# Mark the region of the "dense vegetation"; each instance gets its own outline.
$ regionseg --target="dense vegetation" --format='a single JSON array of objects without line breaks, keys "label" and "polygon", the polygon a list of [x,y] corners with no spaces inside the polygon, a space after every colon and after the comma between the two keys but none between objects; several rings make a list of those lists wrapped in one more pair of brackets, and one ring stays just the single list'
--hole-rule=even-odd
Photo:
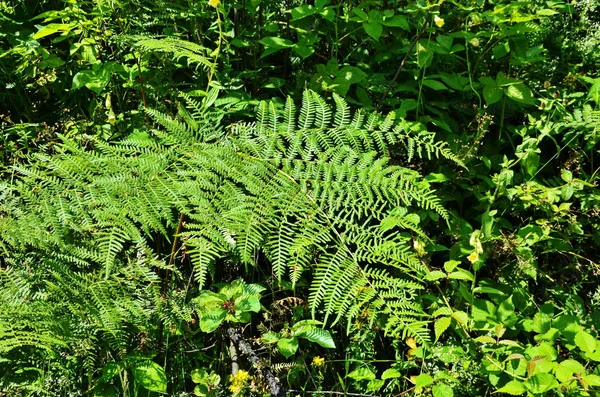
[{"label": "dense vegetation", "polygon": [[253,396],[266,395],[437,396],[595,396],[600,390],[600,155],[600,8],[595,1],[494,1],[189,0],[0,0],[0,396]]}]

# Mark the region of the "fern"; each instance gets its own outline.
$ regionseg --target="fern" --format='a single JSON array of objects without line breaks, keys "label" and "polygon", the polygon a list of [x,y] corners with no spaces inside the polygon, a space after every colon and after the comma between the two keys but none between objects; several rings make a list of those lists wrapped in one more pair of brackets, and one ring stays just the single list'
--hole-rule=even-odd
[{"label": "fern", "polygon": [[[17,182],[1,189],[7,200],[0,207],[0,212],[7,214],[0,223],[0,242],[10,266],[16,266],[25,246],[35,247],[39,255],[47,255],[76,269],[96,268],[102,276],[91,279],[68,276],[89,293],[85,299],[97,308],[93,327],[102,331],[115,349],[122,345],[125,313],[148,310],[122,295],[125,306],[112,304],[106,291],[119,277],[133,246],[147,251],[156,233],[169,238],[176,225],[176,213],[182,213],[186,221],[180,237],[200,287],[205,286],[216,262],[225,260],[260,266],[259,253],[268,260],[275,278],[288,277],[295,284],[305,272],[312,272],[309,304],[315,317],[322,311],[325,320],[352,322],[356,318],[379,324],[392,336],[409,335],[426,344],[429,339],[424,313],[417,299],[427,267],[412,250],[411,237],[426,238],[414,211],[419,208],[435,211],[445,220],[449,217],[436,195],[415,171],[389,163],[390,153],[404,153],[406,159],[440,157],[461,164],[443,142],[439,142],[420,124],[398,119],[393,113],[386,116],[351,113],[343,98],[334,95],[335,109],[313,91],[305,91],[299,113],[290,98],[281,110],[273,103],[260,103],[255,122],[234,124],[227,129],[215,128],[206,107],[184,96],[192,111],[181,110],[178,119],[150,109],[148,113],[161,127],[149,133],[136,132],[118,144],[106,144],[86,136],[86,146],[65,138],[54,157],[40,156],[28,166],[15,169],[19,176]],[[146,49],[159,48],[157,42],[143,42]],[[64,296],[65,302],[77,302],[76,296]]]},{"label": "fern", "polygon": [[210,50],[202,46],[195,43],[171,37],[163,38],[150,38],[142,36],[134,36],[127,39],[134,41],[134,46],[145,52],[165,52],[172,53],[174,59],[178,61],[185,58],[188,64],[195,64],[203,67],[207,70],[213,68],[214,62],[207,54]]}]

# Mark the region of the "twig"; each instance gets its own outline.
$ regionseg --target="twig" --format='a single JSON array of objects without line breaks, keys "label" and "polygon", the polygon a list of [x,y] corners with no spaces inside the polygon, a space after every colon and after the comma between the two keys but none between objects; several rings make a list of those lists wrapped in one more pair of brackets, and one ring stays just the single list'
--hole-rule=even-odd
[{"label": "twig", "polygon": [[378,397],[378,396],[370,394],[365,394],[355,393],[336,391],[306,391],[296,390],[290,389],[289,392],[297,393],[310,394],[319,394],[340,395],[346,396],[365,397]]},{"label": "twig", "polygon": [[400,393],[395,395],[394,397],[397,397],[407,394],[416,388],[416,386],[414,386]]},{"label": "twig", "polygon": [[[383,102],[392,87],[395,83],[399,76],[399,75],[403,68],[408,57],[411,53],[418,40],[422,36],[422,32],[415,37],[411,43],[396,72],[393,78],[386,89],[379,101],[377,108],[379,108]],[[423,30],[424,31],[427,26],[426,24]]]}]

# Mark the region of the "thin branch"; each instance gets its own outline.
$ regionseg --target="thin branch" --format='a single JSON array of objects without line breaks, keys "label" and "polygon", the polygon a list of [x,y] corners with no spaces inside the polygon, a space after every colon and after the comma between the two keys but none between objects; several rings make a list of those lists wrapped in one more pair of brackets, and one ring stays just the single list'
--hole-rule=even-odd
[{"label": "thin branch", "polygon": [[354,393],[337,391],[306,391],[296,390],[290,389],[289,392],[307,394],[319,394],[340,395],[344,396],[365,397],[378,397],[377,395],[369,394]]},{"label": "thin branch", "polygon": [[392,87],[395,83],[399,76],[405,64],[408,57],[411,53],[418,40],[426,29],[427,25],[425,25],[423,31],[416,36],[411,43],[396,72],[393,78],[387,87],[380,100],[379,101],[377,108],[379,108],[383,102]]}]

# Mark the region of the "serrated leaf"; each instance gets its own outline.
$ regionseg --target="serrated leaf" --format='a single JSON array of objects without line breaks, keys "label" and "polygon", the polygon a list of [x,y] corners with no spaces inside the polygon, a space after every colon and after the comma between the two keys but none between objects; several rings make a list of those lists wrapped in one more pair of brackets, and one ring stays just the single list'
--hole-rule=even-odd
[{"label": "serrated leaf", "polygon": [[597,340],[590,334],[585,331],[579,331],[575,336],[575,344],[583,351],[588,354],[592,354],[596,349]]},{"label": "serrated leaf", "polygon": [[464,269],[458,268],[457,269],[457,270],[453,272],[448,275],[448,278],[461,280],[474,281],[475,279],[472,273]]},{"label": "serrated leaf", "polygon": [[447,277],[446,273],[443,272],[438,270],[433,270],[435,271],[430,271],[429,273],[425,275],[424,279],[428,281],[434,281],[440,279],[446,278]]},{"label": "serrated leaf", "polygon": [[485,336],[480,336],[476,338],[475,337],[475,341],[482,343],[491,344],[496,344],[496,340],[493,338],[489,336],[487,336],[483,335]]},{"label": "serrated leaf", "polygon": [[582,378],[587,382],[589,386],[595,387],[599,387],[600,385],[600,376],[592,374],[586,374],[588,375],[583,375]]},{"label": "serrated leaf", "polygon": [[451,323],[451,317],[442,317],[438,319],[437,319],[434,324],[435,340],[437,342],[442,334],[443,334],[450,325]]},{"label": "serrated leaf", "polygon": [[504,393],[512,395],[520,395],[526,392],[527,390],[526,386],[521,382],[517,380],[513,380],[509,382],[506,385],[499,389],[494,392],[495,393]]},{"label": "serrated leaf", "polygon": [[443,268],[444,266],[444,270],[449,273],[453,271],[457,266],[461,264],[461,262],[459,261],[454,260],[450,260],[446,262],[445,261]]},{"label": "serrated leaf", "polygon": [[555,377],[550,374],[546,373],[536,373],[526,381],[525,384],[528,390],[535,394],[541,394],[556,388],[558,387],[558,383]]},{"label": "serrated leaf", "polygon": [[370,381],[369,381],[367,385],[366,391],[368,392],[372,392],[376,391],[380,389],[384,386],[385,382],[384,380],[378,379],[374,379]]},{"label": "serrated leaf", "polygon": [[559,363],[559,367],[564,368],[574,373],[578,374],[582,373],[586,370],[585,369],[584,365],[577,361],[572,359],[568,359]]},{"label": "serrated leaf", "polygon": [[469,317],[467,313],[463,311],[457,311],[453,312],[451,317],[461,324],[465,326],[466,326],[469,320]]},{"label": "serrated leaf", "polygon": [[518,342],[511,340],[503,340],[505,339],[498,341],[498,344],[514,347],[521,347],[521,346]]},{"label": "serrated leaf", "polygon": [[440,316],[444,315],[445,316],[451,316],[453,312],[452,309],[449,308],[445,306],[437,309],[433,312],[431,316],[434,318]]},{"label": "serrated leaf", "polygon": [[508,355],[507,358],[503,361],[509,361],[517,359],[523,359],[526,357],[523,354],[515,353]]}]

